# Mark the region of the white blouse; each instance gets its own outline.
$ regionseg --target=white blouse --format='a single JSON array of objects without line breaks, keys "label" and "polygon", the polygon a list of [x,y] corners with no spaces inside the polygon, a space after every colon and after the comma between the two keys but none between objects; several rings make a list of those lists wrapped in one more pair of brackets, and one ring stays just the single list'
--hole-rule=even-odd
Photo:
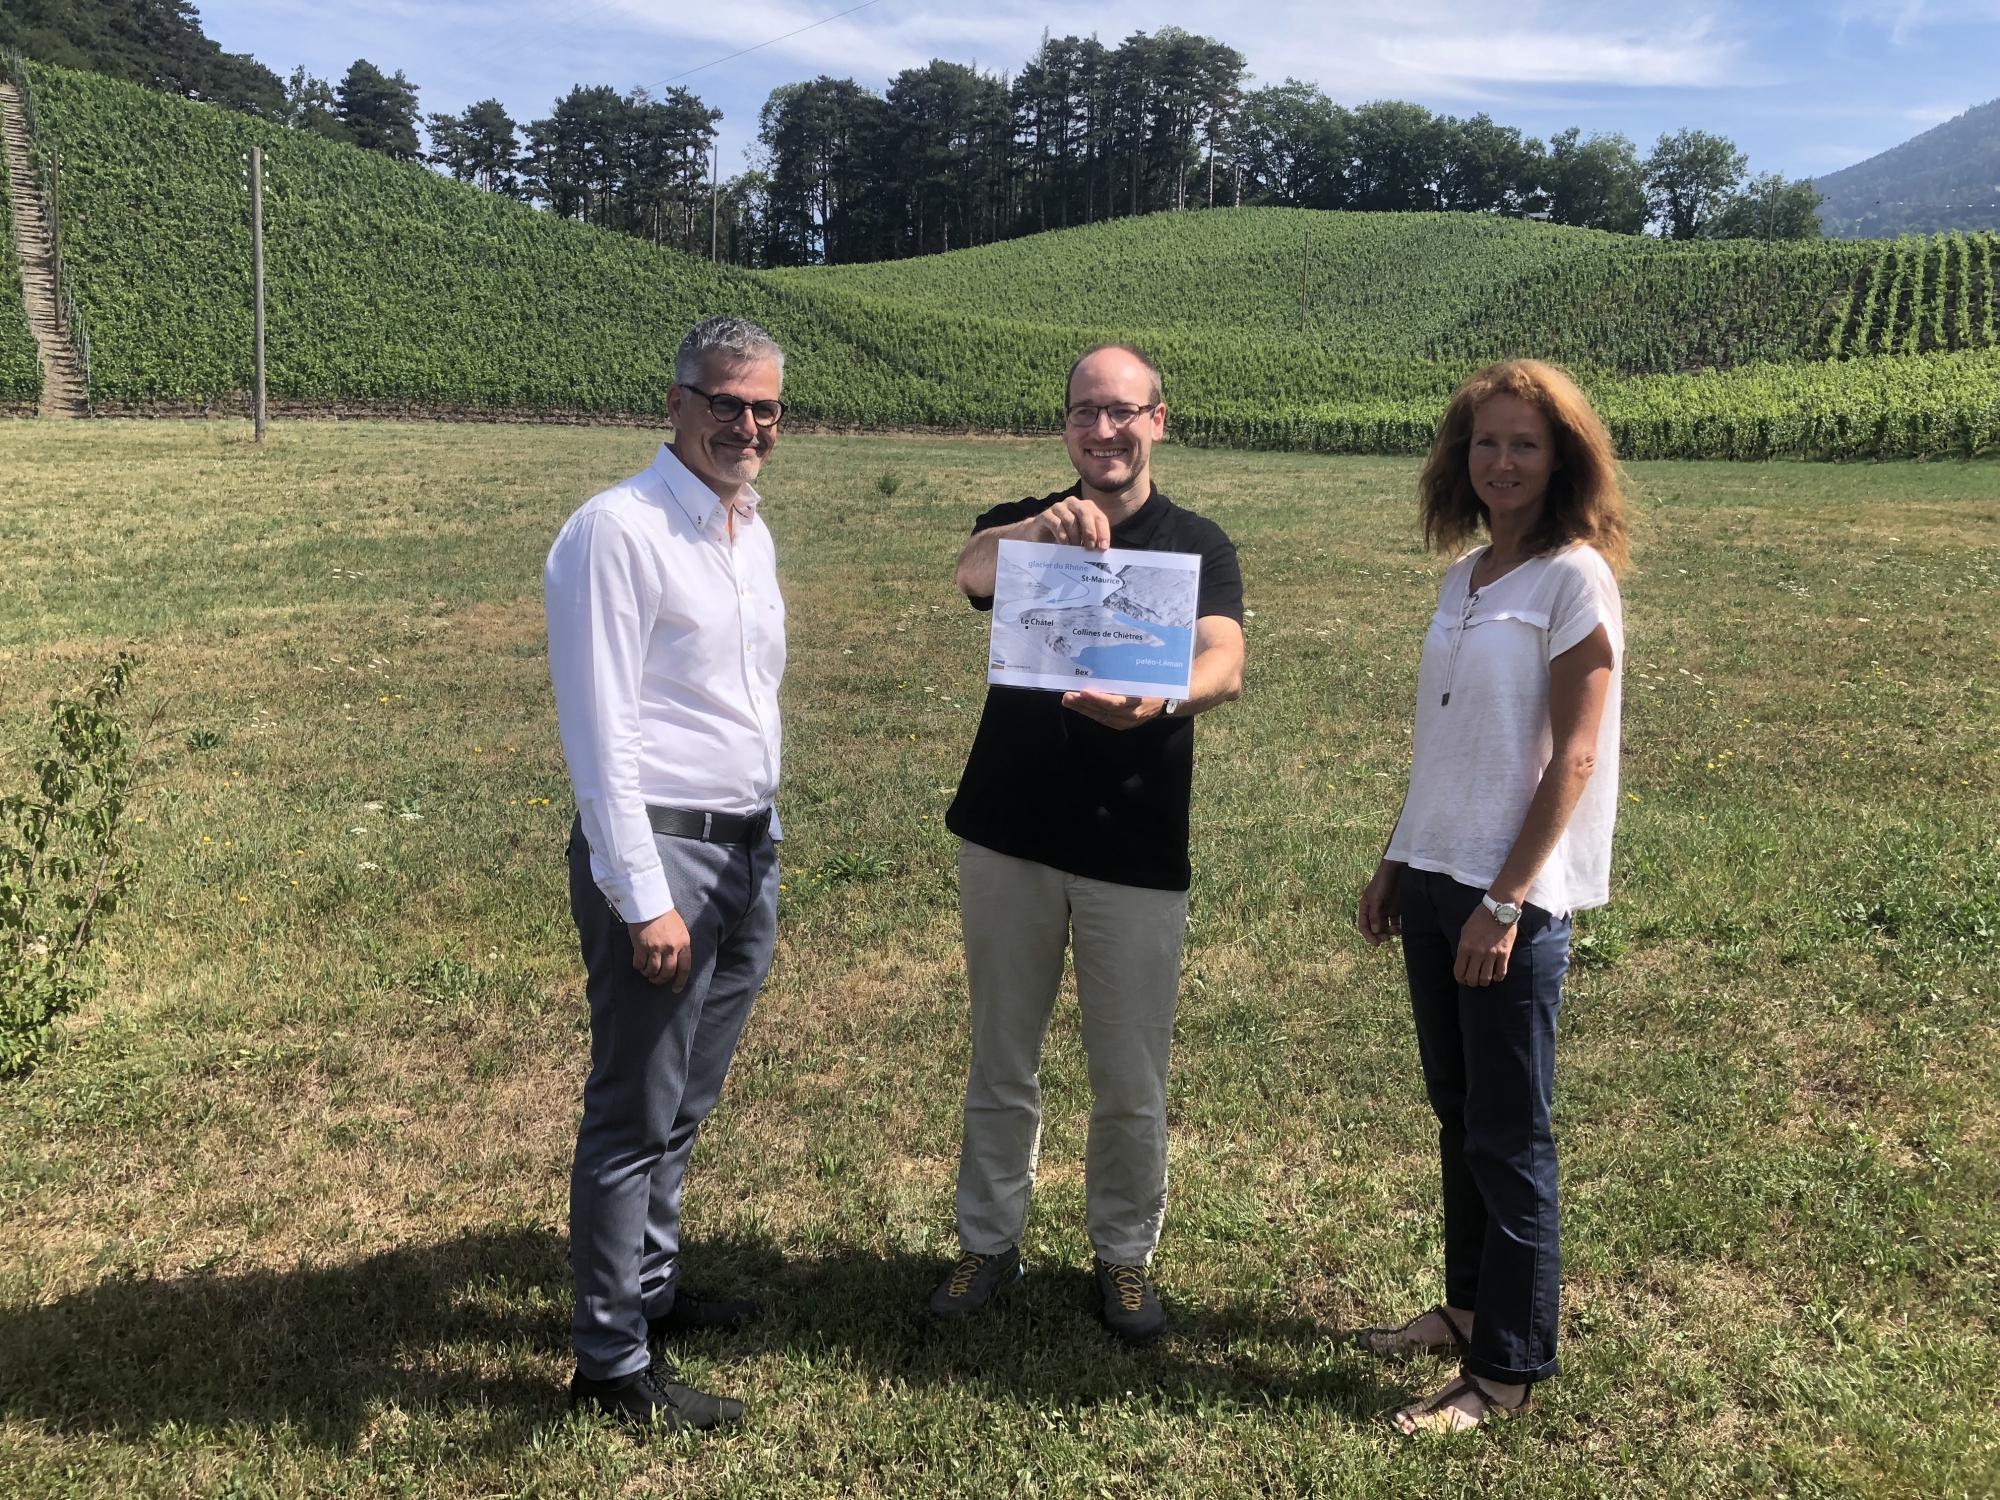
[{"label": "white blouse", "polygon": [[1607,903],[1613,832],[1618,805],[1621,687],[1624,647],[1621,599],[1611,569],[1594,549],[1580,543],[1527,561],[1475,593],[1468,588],[1480,548],[1458,559],[1447,573],[1421,655],[1410,789],[1386,857],[1485,890],[1496,880],[1511,851],[1553,752],[1549,707],[1549,663],[1604,626],[1614,653],[1614,667],[1600,728],[1595,769],[1558,843],[1528,892],[1527,901],[1558,916]]}]

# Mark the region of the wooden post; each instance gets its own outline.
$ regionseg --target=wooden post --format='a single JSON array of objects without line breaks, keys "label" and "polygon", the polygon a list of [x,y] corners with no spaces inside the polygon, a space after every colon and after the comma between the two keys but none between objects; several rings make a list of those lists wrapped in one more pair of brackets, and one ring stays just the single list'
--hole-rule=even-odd
[{"label": "wooden post", "polygon": [[1304,247],[1302,255],[1302,275],[1301,332],[1306,331],[1309,307],[1310,231],[1307,227],[1304,237]]},{"label": "wooden post", "polygon": [[251,189],[253,217],[254,341],[254,438],[257,443],[263,442],[266,432],[266,336],[265,313],[265,269],[262,212],[262,163],[261,148],[253,147],[251,154]]}]

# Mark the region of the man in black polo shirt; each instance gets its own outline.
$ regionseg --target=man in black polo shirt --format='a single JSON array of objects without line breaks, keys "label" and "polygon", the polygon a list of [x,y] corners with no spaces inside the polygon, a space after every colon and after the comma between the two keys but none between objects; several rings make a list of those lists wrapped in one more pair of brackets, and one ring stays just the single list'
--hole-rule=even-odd
[{"label": "man in black polo shirt", "polygon": [[1107,1326],[1130,1343],[1148,1343],[1166,1326],[1146,1271],[1164,1220],[1167,1168],[1166,1085],[1190,879],[1188,839],[1195,715],[1240,696],[1244,650],[1241,581],[1234,547],[1218,525],[1176,506],[1152,485],[1149,454],[1166,427],[1161,376],[1149,357],[1126,345],[1094,348],[1072,367],[1066,393],[1066,445],[1080,482],[1061,493],[999,506],[981,515],[958,563],[957,583],[976,609],[991,609],[1000,540],[1199,554],[1201,564],[1191,696],[1184,701],[992,686],[966,769],[945,823],[961,840],[960,879],[973,1043],[956,1205],[961,1256],[929,1302],[939,1317],[964,1317],[1023,1275],[1018,1246],[1027,1213],[1040,1135],[1040,1049],[1060,985],[1066,949],[1072,946],[1094,1102],[1086,1158],[1088,1224]]}]

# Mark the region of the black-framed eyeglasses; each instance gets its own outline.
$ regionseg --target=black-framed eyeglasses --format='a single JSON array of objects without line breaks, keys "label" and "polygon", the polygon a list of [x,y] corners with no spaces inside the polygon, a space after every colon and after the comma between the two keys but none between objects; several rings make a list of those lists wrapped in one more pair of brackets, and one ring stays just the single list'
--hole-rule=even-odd
[{"label": "black-framed eyeglasses", "polygon": [[1082,430],[1092,429],[1097,425],[1100,414],[1108,415],[1114,428],[1126,427],[1141,416],[1157,410],[1160,402],[1143,405],[1124,403],[1107,405],[1075,404],[1066,408],[1065,419],[1067,427]]},{"label": "black-framed eyeglasses", "polygon": [[706,402],[713,417],[722,425],[730,425],[737,421],[746,409],[750,411],[756,426],[763,428],[774,427],[781,421],[785,410],[785,403],[778,400],[764,400],[748,402],[730,393],[711,393],[681,382],[682,389],[702,398]]}]

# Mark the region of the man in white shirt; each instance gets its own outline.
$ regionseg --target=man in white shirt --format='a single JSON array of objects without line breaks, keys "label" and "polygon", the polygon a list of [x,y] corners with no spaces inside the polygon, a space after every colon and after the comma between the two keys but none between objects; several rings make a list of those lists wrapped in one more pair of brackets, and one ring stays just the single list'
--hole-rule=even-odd
[{"label": "man in white shirt", "polygon": [[671,1358],[652,1355],[652,1342],[675,1332],[733,1327],[758,1314],[755,1304],[700,1301],[679,1288],[679,1224],[683,1175],[700,1125],[715,1105],[748,1013],[772,961],[779,875],[774,807],[780,764],[779,687],[787,649],[773,545],[752,487],[782,420],[783,352],[761,327],[739,318],[712,318],[694,327],[680,347],[668,400],[675,436],[646,471],[594,497],[564,523],[544,569],[549,649],[561,737],[579,812],[569,848],[571,903],[586,963],[593,1048],[571,1185],[571,1255],[575,1281],[573,1402],[634,1423],[709,1428],[741,1420],[743,1403],[680,1385]]}]

